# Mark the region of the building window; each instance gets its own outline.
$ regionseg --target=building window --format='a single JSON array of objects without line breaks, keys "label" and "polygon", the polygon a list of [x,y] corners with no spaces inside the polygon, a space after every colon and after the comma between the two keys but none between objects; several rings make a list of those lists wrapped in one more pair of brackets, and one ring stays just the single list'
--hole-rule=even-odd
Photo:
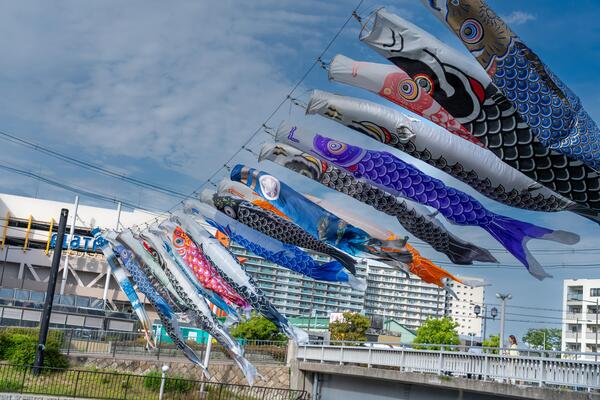
[{"label": "building window", "polygon": [[600,297],[600,288],[591,288],[590,291],[590,296],[593,297]]}]

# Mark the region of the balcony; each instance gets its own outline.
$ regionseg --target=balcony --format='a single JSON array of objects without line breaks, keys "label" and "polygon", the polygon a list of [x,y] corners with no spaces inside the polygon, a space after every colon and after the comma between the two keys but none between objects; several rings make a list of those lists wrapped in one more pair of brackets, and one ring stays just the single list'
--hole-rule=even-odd
[{"label": "balcony", "polygon": [[572,320],[574,321],[581,320],[579,321],[583,320],[583,315],[580,313],[566,313],[565,318],[567,320]]}]

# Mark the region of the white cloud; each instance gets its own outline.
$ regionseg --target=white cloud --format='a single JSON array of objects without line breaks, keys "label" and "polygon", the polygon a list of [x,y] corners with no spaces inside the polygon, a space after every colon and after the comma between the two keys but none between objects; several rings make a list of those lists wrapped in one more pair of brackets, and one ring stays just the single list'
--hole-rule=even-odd
[{"label": "white cloud", "polygon": [[519,25],[524,24],[529,21],[535,20],[537,18],[535,15],[525,12],[516,10],[507,15],[501,17],[507,24],[512,25]]}]

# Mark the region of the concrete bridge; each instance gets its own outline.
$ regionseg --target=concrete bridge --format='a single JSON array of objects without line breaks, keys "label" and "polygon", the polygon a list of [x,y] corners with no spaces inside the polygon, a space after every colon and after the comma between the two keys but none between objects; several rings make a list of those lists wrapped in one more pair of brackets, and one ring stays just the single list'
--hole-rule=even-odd
[{"label": "concrete bridge", "polygon": [[493,354],[478,354],[456,351],[421,350],[411,348],[385,349],[348,346],[307,345],[291,350],[291,388],[307,390],[312,396],[312,400],[385,400],[389,399],[418,400],[456,399],[467,400],[533,399],[557,400],[600,399],[600,362],[537,356],[509,356]]}]

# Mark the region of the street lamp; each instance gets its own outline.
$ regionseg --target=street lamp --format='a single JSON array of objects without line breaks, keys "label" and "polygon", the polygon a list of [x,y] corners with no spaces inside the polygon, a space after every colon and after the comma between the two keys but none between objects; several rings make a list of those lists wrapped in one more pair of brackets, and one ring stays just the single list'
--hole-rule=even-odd
[{"label": "street lamp", "polygon": [[504,339],[505,319],[505,311],[506,301],[512,299],[512,295],[507,293],[508,294],[497,293],[496,296],[501,302],[500,328],[500,348],[504,347]]},{"label": "street lamp", "polygon": [[[478,318],[480,314],[483,309],[483,316],[481,317],[483,321],[483,334],[482,341],[486,339],[486,333],[487,321],[490,317],[487,316],[487,312],[488,308],[484,305],[483,307],[476,305],[474,307],[474,313]],[[496,316],[497,318],[498,311],[496,307],[492,307],[490,311],[491,318],[495,320]]]}]

